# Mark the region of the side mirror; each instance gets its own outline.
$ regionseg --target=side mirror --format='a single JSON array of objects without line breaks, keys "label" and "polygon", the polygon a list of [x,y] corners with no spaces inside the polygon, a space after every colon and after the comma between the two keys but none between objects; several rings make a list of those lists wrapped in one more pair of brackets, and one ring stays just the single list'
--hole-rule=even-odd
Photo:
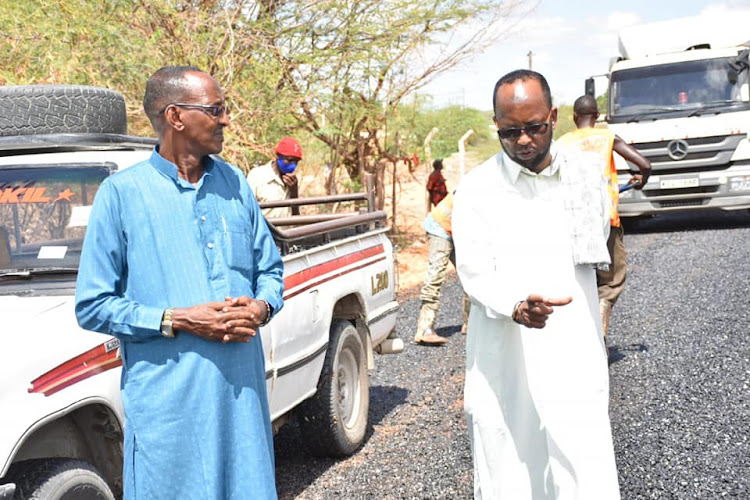
[{"label": "side mirror", "polygon": [[730,84],[734,85],[737,83],[739,74],[749,69],[750,67],[750,49],[746,49],[738,54],[737,58],[729,62],[729,69],[727,73],[728,80]]},{"label": "side mirror", "polygon": [[585,80],[585,95],[589,95],[590,96],[595,97],[595,84],[594,79],[595,78],[591,77]]}]

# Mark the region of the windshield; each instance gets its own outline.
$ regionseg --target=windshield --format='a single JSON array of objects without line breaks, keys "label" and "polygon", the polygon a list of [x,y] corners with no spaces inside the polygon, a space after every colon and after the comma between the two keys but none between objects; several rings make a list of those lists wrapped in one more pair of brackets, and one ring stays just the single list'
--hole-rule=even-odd
[{"label": "windshield", "polygon": [[748,104],[741,100],[740,93],[741,86],[748,83],[747,69],[738,73],[731,65],[737,59],[730,57],[717,59],[684,62],[617,71],[612,73],[610,87],[610,119],[615,118],[628,119],[634,117],[643,118],[666,113],[689,114],[703,107],[711,107],[714,111]]},{"label": "windshield", "polygon": [[83,238],[92,202],[101,182],[110,174],[112,167],[105,164],[90,165],[45,165],[0,167],[0,274],[15,270],[29,271],[62,270],[77,270]]}]

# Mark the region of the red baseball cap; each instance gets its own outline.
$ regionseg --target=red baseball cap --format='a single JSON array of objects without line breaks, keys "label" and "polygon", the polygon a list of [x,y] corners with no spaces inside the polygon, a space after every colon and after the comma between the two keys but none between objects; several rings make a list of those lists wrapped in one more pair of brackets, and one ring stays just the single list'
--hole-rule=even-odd
[{"label": "red baseball cap", "polygon": [[284,156],[294,157],[302,159],[302,149],[300,143],[296,139],[289,137],[284,137],[278,144],[275,150],[275,153]]}]

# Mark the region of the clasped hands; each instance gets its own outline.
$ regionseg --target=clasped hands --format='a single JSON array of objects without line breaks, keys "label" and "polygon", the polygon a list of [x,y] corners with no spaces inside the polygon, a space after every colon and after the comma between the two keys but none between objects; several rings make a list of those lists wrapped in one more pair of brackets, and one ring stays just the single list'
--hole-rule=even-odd
[{"label": "clasped hands", "polygon": [[547,320],[554,310],[554,307],[564,306],[572,302],[572,297],[558,298],[550,298],[537,294],[530,294],[525,300],[518,303],[514,309],[512,315],[513,321],[529,328],[535,328],[540,329],[545,327]]},{"label": "clasped hands", "polygon": [[258,327],[266,320],[267,312],[265,302],[244,296],[238,297],[225,297],[224,302],[212,302],[201,304],[187,308],[175,308],[173,314],[173,326],[175,330],[186,331],[200,337],[210,340],[222,342],[250,342],[252,337],[256,336]]}]

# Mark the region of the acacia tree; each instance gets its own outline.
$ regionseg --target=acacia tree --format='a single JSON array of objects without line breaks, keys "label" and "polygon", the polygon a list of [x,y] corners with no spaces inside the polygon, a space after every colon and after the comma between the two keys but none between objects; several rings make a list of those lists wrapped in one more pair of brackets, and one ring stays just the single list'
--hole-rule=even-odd
[{"label": "acacia tree", "polygon": [[270,155],[274,144],[282,134],[309,134],[327,147],[333,168],[342,165],[353,179],[365,172],[381,172],[385,162],[396,160],[401,155],[395,137],[407,137],[410,131],[388,128],[403,99],[507,31],[497,26],[530,10],[521,0],[433,0],[423,3],[400,0],[143,0],[5,0],[0,3],[0,32],[8,43],[0,55],[0,84],[63,83],[103,85],[122,91],[128,104],[131,131],[148,134],[151,130],[139,107],[146,78],[163,64],[191,64],[205,69],[223,84],[232,112],[228,158],[244,166]]},{"label": "acacia tree", "polygon": [[[374,172],[381,182],[385,163],[398,161],[402,156],[398,140],[387,140],[408,135],[408,130],[397,130],[387,133],[389,121],[395,116],[403,99],[428,83],[432,78],[449,69],[497,38],[493,33],[503,33],[497,27],[499,23],[522,13],[521,3],[492,0],[434,0],[426,4],[407,0],[370,0],[354,2],[343,0],[319,0],[305,3],[274,3],[274,17],[290,29],[268,40],[283,76],[279,85],[297,95],[299,111],[293,115],[298,125],[328,146],[333,167],[343,165],[351,177],[361,176],[364,171]],[[450,40],[452,34],[464,29],[466,34],[460,41]],[[381,186],[377,198],[383,199]]]}]

